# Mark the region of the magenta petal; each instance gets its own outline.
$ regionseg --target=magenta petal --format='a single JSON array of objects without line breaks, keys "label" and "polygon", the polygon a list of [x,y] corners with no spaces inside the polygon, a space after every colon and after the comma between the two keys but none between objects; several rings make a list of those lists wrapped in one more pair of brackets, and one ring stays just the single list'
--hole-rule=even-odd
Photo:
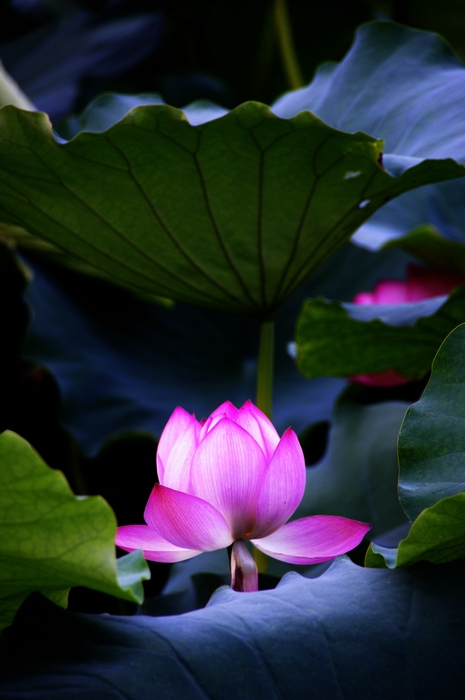
[{"label": "magenta petal", "polygon": [[251,537],[260,538],[267,536],[282,526],[292,515],[301,501],[304,493],[306,480],[306,471],[304,455],[297,437],[293,430],[289,428],[283,435],[264,475],[257,503],[257,517],[256,524]]},{"label": "magenta petal", "polygon": [[169,488],[189,493],[190,489],[192,460],[198,445],[198,435],[200,431],[200,427],[195,420],[195,423],[190,425],[178,438],[172,447],[171,450],[163,463],[164,467],[163,479],[160,478],[160,483]]},{"label": "magenta petal", "polygon": [[244,429],[228,418],[223,418],[205,437],[198,447],[193,459],[191,473],[192,492],[210,503],[221,512],[228,523],[234,539],[241,539],[251,532],[255,522],[258,492],[267,464],[263,452],[256,442]]},{"label": "magenta petal", "polygon": [[392,304],[405,303],[409,301],[408,296],[408,288],[406,282],[395,280],[382,280],[377,284],[374,296],[375,296],[374,304]]},{"label": "magenta petal", "polygon": [[144,515],[147,524],[168,541],[179,547],[204,551],[211,551],[229,546],[233,540],[226,522],[222,515],[209,503],[195,496],[168,488],[158,484],[154,488],[147,504]]},{"label": "magenta petal", "polygon": [[157,452],[157,466],[158,476],[160,483],[164,483],[167,462],[170,454],[177,440],[185,433],[198,434],[200,427],[194,416],[188,413],[182,407],[177,407],[173,412],[168,421],[160,437]]},{"label": "magenta petal", "polygon": [[203,552],[200,550],[195,550],[178,547],[169,542],[163,538],[146,525],[127,525],[118,528],[115,542],[117,546],[126,551],[131,552],[142,548],[145,559],[155,561],[169,563],[181,561],[191,558]]},{"label": "magenta petal", "polygon": [[371,529],[371,525],[342,517],[321,515],[307,517],[285,524],[270,536],[260,539],[251,539],[252,543],[260,550],[270,556],[279,560],[294,564],[313,564],[326,561],[349,551],[359,544],[366,533]]}]

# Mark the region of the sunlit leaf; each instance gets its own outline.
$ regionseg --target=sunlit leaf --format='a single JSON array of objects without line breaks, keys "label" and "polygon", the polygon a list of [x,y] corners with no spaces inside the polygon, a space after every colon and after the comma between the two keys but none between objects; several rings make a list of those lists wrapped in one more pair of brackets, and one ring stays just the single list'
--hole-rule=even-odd
[{"label": "sunlit leaf", "polygon": [[116,526],[115,517],[106,502],[99,497],[74,497],[61,472],[50,469],[24,439],[10,432],[4,432],[0,437],[0,554],[2,562],[0,569],[0,628],[9,624],[22,601],[33,591],[39,591],[61,605],[66,605],[68,590],[74,586],[85,586],[135,602],[142,602],[141,579],[148,577],[147,567],[139,551],[120,562],[117,569],[114,541]]}]

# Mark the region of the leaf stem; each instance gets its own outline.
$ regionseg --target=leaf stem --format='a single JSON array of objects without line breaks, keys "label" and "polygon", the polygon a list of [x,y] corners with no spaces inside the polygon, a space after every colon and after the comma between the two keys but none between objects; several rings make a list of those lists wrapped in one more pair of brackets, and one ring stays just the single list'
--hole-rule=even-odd
[{"label": "leaf stem", "polygon": [[282,61],[289,85],[291,89],[298,89],[304,85],[303,77],[300,70],[292,36],[292,32],[286,0],[275,0],[274,7],[274,20],[276,33]]},{"label": "leaf stem", "polygon": [[272,421],[272,400],[273,378],[274,352],[274,321],[261,322],[260,331],[259,351],[257,375],[256,406]]},{"label": "leaf stem", "polygon": [[[274,358],[274,321],[263,321],[260,327],[260,334],[257,377],[256,404],[259,409],[272,421],[272,401]],[[254,559],[260,573],[266,573],[268,566],[268,557],[254,547]]]}]

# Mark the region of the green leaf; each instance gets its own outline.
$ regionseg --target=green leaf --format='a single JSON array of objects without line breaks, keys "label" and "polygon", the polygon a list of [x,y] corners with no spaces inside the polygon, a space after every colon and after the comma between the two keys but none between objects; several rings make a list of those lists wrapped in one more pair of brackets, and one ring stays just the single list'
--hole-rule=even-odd
[{"label": "green leaf", "polygon": [[294,517],[318,514],[338,515],[371,523],[373,528],[368,535],[375,537],[392,529],[406,521],[397,495],[397,483],[398,473],[396,451],[398,431],[407,407],[404,402],[386,402],[378,405],[362,406],[352,403],[345,403],[341,400],[335,411],[329,438],[329,446],[327,454],[319,464],[307,469],[307,484],[303,499]]},{"label": "green leaf", "polygon": [[421,561],[429,561],[437,564],[441,564],[465,558],[465,493],[459,493],[442,499],[430,507],[421,512],[412,525],[407,537],[400,542],[397,548],[385,547],[372,542],[366,554],[365,565],[372,568],[392,568],[411,565]]},{"label": "green leaf", "polygon": [[247,594],[236,593],[226,586],[216,591],[205,609],[180,615],[127,617],[79,615],[55,607],[43,599],[28,600],[5,635],[0,654],[1,700],[28,700],[84,698],[132,699],[251,700],[258,698],[307,700],[313,698],[328,700],[391,700],[396,697],[408,700],[443,698],[460,698],[463,693],[463,671],[465,608],[463,592],[465,581],[463,562],[436,567],[429,565],[391,571],[358,567],[345,557],[338,559],[321,577],[309,580],[293,572],[285,576],[276,589]]},{"label": "green leaf", "polygon": [[376,209],[401,193],[424,184],[464,176],[465,169],[452,160],[419,162],[395,178],[380,166],[382,143],[362,133],[348,134],[333,129],[306,111],[289,120],[277,118],[267,106],[248,102],[221,118],[192,127],[181,112],[168,106],[137,107],[104,133],[81,133],[67,144],[57,144],[45,115],[28,113],[6,106],[0,113],[0,219],[45,239],[109,275],[113,280],[149,293],[207,307],[269,318],[303,281],[329,258]]},{"label": "green leaf", "polygon": [[440,348],[434,361],[430,380],[420,400],[408,409],[399,436],[399,493],[402,506],[411,521],[415,520],[423,510],[435,504],[443,498],[465,491],[465,434],[463,427],[465,416],[465,366],[463,360],[465,349],[465,324],[461,324],[447,337]]},{"label": "green leaf", "polygon": [[33,591],[39,591],[61,605],[66,606],[68,590],[74,586],[86,586],[134,602],[142,601],[141,579],[150,577],[140,552],[125,558],[116,565],[114,540],[116,529],[115,517],[107,503],[99,497],[74,497],[62,473],[48,467],[26,441],[8,430],[0,436],[0,555],[2,562],[0,569],[0,629],[11,623],[16,610],[24,599]]},{"label": "green leaf", "polygon": [[300,371],[308,378],[319,376],[350,376],[394,369],[404,376],[415,380],[427,374],[440,344],[450,331],[465,319],[465,289],[462,287],[452,293],[444,303],[438,298],[410,304],[394,305],[376,305],[356,306],[319,298],[305,302],[296,328],[297,364]]},{"label": "green leaf", "polygon": [[389,567],[410,565],[421,560],[442,563],[465,557],[465,477],[464,464],[465,442],[463,427],[465,416],[465,371],[462,358],[465,347],[465,324],[461,324],[451,333],[442,344],[433,363],[431,377],[421,399],[410,407],[406,413],[399,435],[398,447],[399,467],[399,496],[405,512],[413,523],[407,537],[400,542],[397,549],[385,548],[374,543],[367,555],[366,565],[378,567],[382,556]]},{"label": "green leaf", "polygon": [[414,229],[407,234],[401,237],[388,242],[382,247],[386,249],[395,248],[400,248],[433,268],[442,267],[465,277],[465,245],[461,243],[444,238],[436,228],[429,224],[425,224]]},{"label": "green leaf", "polygon": [[436,563],[442,563],[465,558],[465,493],[459,493],[442,499],[432,506],[424,510],[414,522],[406,539],[399,543],[396,566],[410,565],[418,561],[425,560]]}]

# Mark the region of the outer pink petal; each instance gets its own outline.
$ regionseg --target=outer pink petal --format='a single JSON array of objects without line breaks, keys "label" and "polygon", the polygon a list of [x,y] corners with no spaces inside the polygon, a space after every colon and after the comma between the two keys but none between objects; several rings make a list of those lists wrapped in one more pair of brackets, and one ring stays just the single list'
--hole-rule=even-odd
[{"label": "outer pink petal", "polygon": [[267,464],[263,452],[256,442],[244,429],[228,418],[223,418],[206,436],[197,449],[192,463],[191,478],[193,493],[210,503],[221,512],[229,525],[233,539],[241,539],[251,532],[255,522],[258,492]]},{"label": "outer pink petal", "polygon": [[278,434],[271,422],[251,401],[247,401],[239,410],[236,422],[248,432],[253,437],[263,450],[269,462],[278,444],[280,439]]},{"label": "outer pink petal", "polygon": [[195,424],[186,429],[178,438],[172,447],[164,463],[164,467],[163,480],[159,479],[161,484],[172,489],[185,492],[190,492],[191,470],[192,460],[198,445],[198,434],[200,430],[199,426]]},{"label": "outer pink petal", "polygon": [[359,292],[353,299],[353,303],[359,305],[368,305],[376,303],[374,293],[368,292]]},{"label": "outer pink petal", "polygon": [[348,378],[353,382],[367,386],[382,387],[390,387],[399,386],[407,383],[411,380],[403,376],[395,370],[387,370],[382,372],[352,376]]},{"label": "outer pink petal", "polygon": [[146,525],[127,525],[118,528],[115,542],[117,546],[126,551],[131,552],[138,549],[142,549],[145,559],[166,563],[182,561],[196,556],[202,552],[198,550],[187,549],[176,546],[166,540]]},{"label": "outer pink petal", "polygon": [[407,285],[405,282],[396,280],[383,280],[378,283],[374,295],[374,304],[391,304],[406,303],[408,300],[408,294]]},{"label": "outer pink petal", "polygon": [[464,282],[463,278],[453,272],[446,270],[429,270],[416,265],[408,265],[408,279],[407,283],[408,297],[408,301],[416,301],[436,296],[448,294],[458,286]]},{"label": "outer pink petal", "polygon": [[179,547],[204,551],[211,551],[229,546],[233,540],[226,522],[222,515],[211,504],[200,498],[156,484],[149,499],[144,514],[147,524],[168,541]]},{"label": "outer pink petal", "polygon": [[326,561],[349,551],[359,544],[366,533],[371,529],[371,525],[357,521],[337,516],[322,516],[311,516],[288,523],[268,537],[250,540],[255,546],[266,554],[276,559],[295,564],[312,564]]},{"label": "outer pink petal", "polygon": [[182,407],[177,407],[170,417],[160,437],[157,452],[157,466],[158,476],[160,483],[164,483],[166,467],[170,453],[179,437],[186,432],[197,434],[200,427],[194,416],[188,413]]},{"label": "outer pink petal", "polygon": [[258,498],[256,526],[251,536],[255,538],[262,538],[272,533],[284,524],[292,515],[302,499],[305,490],[306,474],[305,459],[297,437],[293,430],[290,428],[285,431],[265,473]]}]

